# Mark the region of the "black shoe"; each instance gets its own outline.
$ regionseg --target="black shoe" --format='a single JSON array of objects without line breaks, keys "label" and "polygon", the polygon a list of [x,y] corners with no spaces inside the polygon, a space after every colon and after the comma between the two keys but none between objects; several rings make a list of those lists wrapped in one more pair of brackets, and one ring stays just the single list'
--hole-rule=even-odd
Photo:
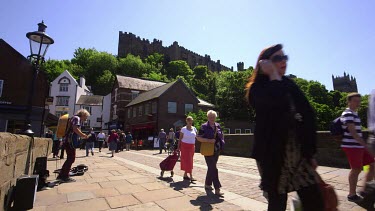
[{"label": "black shoe", "polygon": [[186,176],[184,176],[183,179],[186,180],[190,180],[190,178]]},{"label": "black shoe", "polygon": [[94,152],[91,152],[92,156],[94,156]]},{"label": "black shoe", "polygon": [[358,202],[362,200],[363,199],[359,196],[355,194],[356,195],[348,196],[347,197],[348,201],[353,202]]}]

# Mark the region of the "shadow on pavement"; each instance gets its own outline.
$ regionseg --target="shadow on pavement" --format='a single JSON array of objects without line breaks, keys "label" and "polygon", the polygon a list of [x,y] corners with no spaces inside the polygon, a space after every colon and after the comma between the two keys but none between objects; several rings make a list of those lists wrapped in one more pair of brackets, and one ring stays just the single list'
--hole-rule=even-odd
[{"label": "shadow on pavement", "polygon": [[200,206],[200,210],[211,210],[213,209],[212,204],[216,204],[224,202],[224,199],[220,198],[219,197],[215,195],[210,191],[211,193],[210,195],[208,191],[208,195],[203,196],[199,196],[194,200],[190,200],[190,203],[195,206]]},{"label": "shadow on pavement", "polygon": [[191,184],[189,180],[185,180],[181,181],[172,183],[170,183],[170,187],[171,187],[175,188],[173,189],[178,191],[180,190],[183,190],[184,188],[188,188],[190,185]]}]

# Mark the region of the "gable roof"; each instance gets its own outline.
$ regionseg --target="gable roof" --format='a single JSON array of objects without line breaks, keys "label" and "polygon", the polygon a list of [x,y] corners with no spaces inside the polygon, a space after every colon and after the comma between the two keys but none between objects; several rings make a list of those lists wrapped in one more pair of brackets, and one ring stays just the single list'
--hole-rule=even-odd
[{"label": "gable roof", "polygon": [[77,85],[78,85],[78,83],[68,70],[63,71],[58,77],[56,77],[52,82],[52,83],[56,81],[58,82],[61,78],[66,77],[70,79],[71,83],[73,83]]},{"label": "gable roof", "polygon": [[177,82],[180,80],[178,80],[158,87],[146,92],[142,93],[128,104],[126,107],[127,107],[141,103],[147,101],[157,98],[158,98],[164,93]]},{"label": "gable roof", "polygon": [[117,75],[116,76],[117,82],[119,86],[119,88],[124,88],[138,90],[147,91],[164,85],[167,83],[157,81],[153,81],[151,80],[138,78],[125,76]]},{"label": "gable roof", "polygon": [[75,104],[80,105],[84,105],[101,106],[103,103],[103,96],[95,95],[81,95],[77,103]]},{"label": "gable roof", "polygon": [[214,108],[216,106],[212,104],[199,98],[197,98],[199,101],[198,106],[201,106]]}]

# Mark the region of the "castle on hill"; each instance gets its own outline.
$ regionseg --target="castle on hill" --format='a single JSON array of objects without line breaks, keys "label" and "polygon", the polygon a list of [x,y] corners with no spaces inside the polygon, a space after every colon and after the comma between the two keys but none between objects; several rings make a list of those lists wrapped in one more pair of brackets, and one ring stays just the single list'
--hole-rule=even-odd
[{"label": "castle on hill", "polygon": [[[233,66],[229,68],[228,66],[221,64],[220,60],[213,61],[210,56],[206,54],[203,56],[189,50],[179,45],[177,41],[173,42],[173,44],[167,47],[164,47],[161,40],[155,39],[151,42],[147,39],[142,39],[138,36],[131,33],[119,31],[118,57],[123,58],[130,54],[137,56],[139,56],[143,59],[154,53],[164,54],[165,59],[164,63],[169,63],[170,61],[181,60],[186,61],[190,68],[194,69],[193,68],[198,65],[203,65],[207,66],[209,70],[216,72],[224,70],[229,70],[233,71]],[[244,70],[244,63],[240,61],[237,65],[237,70],[240,71]]]}]

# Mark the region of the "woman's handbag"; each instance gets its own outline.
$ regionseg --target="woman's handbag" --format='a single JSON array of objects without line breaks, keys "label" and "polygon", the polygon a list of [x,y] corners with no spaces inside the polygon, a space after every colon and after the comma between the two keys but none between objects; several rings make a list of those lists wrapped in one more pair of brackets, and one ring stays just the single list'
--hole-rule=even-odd
[{"label": "woman's handbag", "polygon": [[[214,147],[215,149],[214,143],[212,143],[202,142],[200,148],[200,153],[204,156],[210,156],[214,155]],[[215,127],[214,139],[216,139],[217,132],[217,128]]]},{"label": "woman's handbag", "polygon": [[214,155],[214,143],[212,143],[202,142],[200,148],[200,153],[204,156],[210,156]]}]

